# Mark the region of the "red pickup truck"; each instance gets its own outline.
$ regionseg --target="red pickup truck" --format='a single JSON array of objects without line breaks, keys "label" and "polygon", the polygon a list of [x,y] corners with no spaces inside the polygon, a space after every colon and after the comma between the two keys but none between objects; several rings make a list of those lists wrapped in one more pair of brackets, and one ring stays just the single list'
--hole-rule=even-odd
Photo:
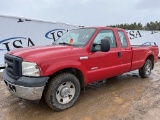
[{"label": "red pickup truck", "polygon": [[33,47],[16,49],[5,54],[5,63],[6,67],[3,73],[3,78],[6,85],[9,91],[17,97],[29,100],[40,100],[44,96],[46,103],[53,109],[57,111],[63,110],[69,108],[74,104],[78,97],[80,93],[81,88],[90,83],[107,78],[113,77],[123,73],[139,69],[139,74],[142,78],[146,78],[150,76],[151,71],[154,67],[154,63],[158,61],[158,53],[159,51],[157,45],[151,46],[131,46],[130,42],[125,30],[119,28],[109,27],[91,27],[87,28],[84,28],[72,30],[65,34],[60,38],[52,45]]}]

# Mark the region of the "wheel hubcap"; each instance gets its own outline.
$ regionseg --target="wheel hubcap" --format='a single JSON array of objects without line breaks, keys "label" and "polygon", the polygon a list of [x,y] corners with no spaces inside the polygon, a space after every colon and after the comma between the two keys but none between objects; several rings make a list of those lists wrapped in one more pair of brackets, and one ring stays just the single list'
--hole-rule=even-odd
[{"label": "wheel hubcap", "polygon": [[151,71],[151,65],[148,63],[146,67],[146,74],[149,75]]},{"label": "wheel hubcap", "polygon": [[69,95],[70,91],[68,87],[66,87],[62,88],[62,90],[60,92],[61,97],[67,97]]},{"label": "wheel hubcap", "polygon": [[62,83],[58,88],[56,92],[56,98],[59,103],[64,104],[65,104],[71,101],[73,98],[75,94],[75,87],[73,83],[69,81]]}]

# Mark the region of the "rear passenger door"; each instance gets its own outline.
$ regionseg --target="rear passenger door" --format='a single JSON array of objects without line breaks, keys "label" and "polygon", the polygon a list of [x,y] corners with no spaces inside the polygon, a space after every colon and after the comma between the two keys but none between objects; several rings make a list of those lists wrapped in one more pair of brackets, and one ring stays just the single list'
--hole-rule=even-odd
[{"label": "rear passenger door", "polygon": [[122,68],[121,67],[122,72],[126,72],[130,71],[131,67],[132,57],[132,51],[130,46],[130,42],[128,41],[129,39],[125,31],[120,30],[116,31],[118,32],[118,35],[121,47],[120,45],[121,48],[120,53],[121,62],[121,66]]}]

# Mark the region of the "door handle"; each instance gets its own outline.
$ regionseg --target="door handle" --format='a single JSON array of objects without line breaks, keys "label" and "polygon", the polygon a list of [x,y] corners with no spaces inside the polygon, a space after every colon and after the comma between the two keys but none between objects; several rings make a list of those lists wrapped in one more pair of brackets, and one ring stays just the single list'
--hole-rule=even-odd
[{"label": "door handle", "polygon": [[121,52],[118,52],[118,58],[122,57],[121,56]]}]

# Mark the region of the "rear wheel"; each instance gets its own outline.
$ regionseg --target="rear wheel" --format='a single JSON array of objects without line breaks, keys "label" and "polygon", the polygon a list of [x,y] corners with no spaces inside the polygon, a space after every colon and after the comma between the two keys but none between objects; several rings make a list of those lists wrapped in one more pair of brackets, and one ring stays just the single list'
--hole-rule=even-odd
[{"label": "rear wheel", "polygon": [[151,60],[149,59],[148,58],[142,68],[139,69],[139,75],[143,78],[148,78],[151,73],[152,67],[153,66]]},{"label": "rear wheel", "polygon": [[80,85],[79,81],[76,76],[72,75],[74,74],[67,73],[63,73],[58,75],[49,81],[48,85],[44,94],[45,100],[48,105],[53,109],[57,111],[60,111],[66,109],[70,107],[74,104],[78,97],[80,92]]}]

